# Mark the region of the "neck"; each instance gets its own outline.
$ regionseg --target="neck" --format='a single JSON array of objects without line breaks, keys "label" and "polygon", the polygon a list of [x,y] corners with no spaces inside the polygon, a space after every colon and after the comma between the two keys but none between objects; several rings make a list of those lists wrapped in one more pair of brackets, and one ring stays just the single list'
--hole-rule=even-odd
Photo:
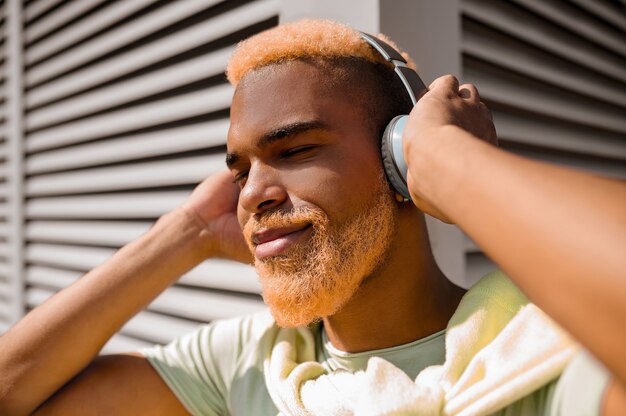
[{"label": "neck", "polygon": [[450,282],[439,269],[433,257],[427,235],[423,216],[410,206],[400,208],[400,214],[396,234],[387,261],[372,274],[365,279],[355,296],[334,315],[324,318],[324,326],[329,339],[335,347],[347,352],[360,352],[390,347],[414,341],[444,329],[455,310],[463,294],[464,290]]}]

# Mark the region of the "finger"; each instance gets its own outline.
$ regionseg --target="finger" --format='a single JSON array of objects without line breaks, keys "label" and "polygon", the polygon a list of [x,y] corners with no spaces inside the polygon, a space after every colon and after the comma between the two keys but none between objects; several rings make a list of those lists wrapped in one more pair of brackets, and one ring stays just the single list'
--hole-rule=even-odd
[{"label": "finger", "polygon": [[458,92],[459,84],[457,78],[452,75],[445,75],[436,79],[429,87],[432,94],[438,95],[442,95],[450,98],[453,97],[458,96]]},{"label": "finger", "polygon": [[487,106],[481,101],[479,104],[479,106],[480,110],[484,117],[485,117],[491,121],[493,122],[493,117],[491,112]]},{"label": "finger", "polygon": [[480,102],[480,97],[477,88],[472,84],[464,84],[459,87],[459,90],[458,95],[462,98],[476,103]]}]

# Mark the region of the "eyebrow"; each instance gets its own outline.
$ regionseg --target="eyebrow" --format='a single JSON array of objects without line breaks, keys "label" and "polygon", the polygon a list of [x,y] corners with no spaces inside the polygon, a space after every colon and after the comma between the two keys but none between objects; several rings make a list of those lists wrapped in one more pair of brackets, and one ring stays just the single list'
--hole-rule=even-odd
[{"label": "eyebrow", "polygon": [[[301,134],[315,130],[329,130],[329,127],[323,122],[319,120],[311,120],[307,121],[301,121],[287,124],[263,134],[258,141],[257,147],[263,148],[268,146],[273,143]],[[240,160],[241,156],[236,153],[227,153],[226,158],[226,163],[227,167],[231,167]]]}]

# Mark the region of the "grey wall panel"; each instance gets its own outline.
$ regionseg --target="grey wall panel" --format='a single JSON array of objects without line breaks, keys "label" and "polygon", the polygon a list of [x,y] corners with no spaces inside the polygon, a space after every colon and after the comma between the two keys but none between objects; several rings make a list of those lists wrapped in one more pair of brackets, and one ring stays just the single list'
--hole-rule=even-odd
[{"label": "grey wall panel", "polygon": [[[492,110],[501,146],[523,156],[626,180],[626,14],[619,4],[601,1],[517,0],[506,1],[484,0],[463,0],[461,4],[462,26],[461,48],[464,80],[476,84],[483,98]],[[496,266],[473,243],[468,242],[465,247],[467,262],[467,276],[473,280]]]},{"label": "grey wall panel", "polygon": [[[118,248],[145,233],[157,218],[181,204],[198,182],[210,174],[225,169],[224,148],[228,126],[228,112],[233,90],[224,78],[225,65],[237,42],[277,23],[279,0],[183,0],[175,1],[131,0],[122,2],[89,0],[79,5],[72,2],[35,6],[44,0],[33,1],[25,25],[25,127],[24,192],[26,196],[24,236],[24,278],[25,308],[31,309],[113,255]],[[103,352],[117,352],[165,342],[192,330],[200,323],[264,309],[254,268],[225,260],[208,260],[185,275],[131,321],[103,348]]]}]

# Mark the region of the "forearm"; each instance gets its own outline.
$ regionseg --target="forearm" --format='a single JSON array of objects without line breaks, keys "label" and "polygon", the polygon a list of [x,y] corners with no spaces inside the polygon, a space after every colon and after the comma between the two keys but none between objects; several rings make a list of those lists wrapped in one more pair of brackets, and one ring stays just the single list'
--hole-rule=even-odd
[{"label": "forearm", "polygon": [[6,409],[12,407],[21,414],[29,413],[91,362],[104,344],[128,320],[171,284],[182,274],[199,263],[209,254],[203,224],[195,216],[179,209],[161,218],[148,233],[121,249],[109,260],[32,311],[0,339],[0,396],[1,408]]},{"label": "forearm", "polygon": [[[479,141],[460,129],[447,127],[438,131],[439,136],[425,147],[421,167],[417,170],[423,177],[425,195],[450,218],[468,233],[487,254],[501,266],[532,299],[603,361],[623,383],[626,379],[626,363],[623,359],[623,352],[626,348],[626,332],[623,327],[626,317],[626,257],[624,251],[626,240],[626,186],[622,183],[520,158]],[[429,176],[429,172],[437,172],[436,176]]]}]

